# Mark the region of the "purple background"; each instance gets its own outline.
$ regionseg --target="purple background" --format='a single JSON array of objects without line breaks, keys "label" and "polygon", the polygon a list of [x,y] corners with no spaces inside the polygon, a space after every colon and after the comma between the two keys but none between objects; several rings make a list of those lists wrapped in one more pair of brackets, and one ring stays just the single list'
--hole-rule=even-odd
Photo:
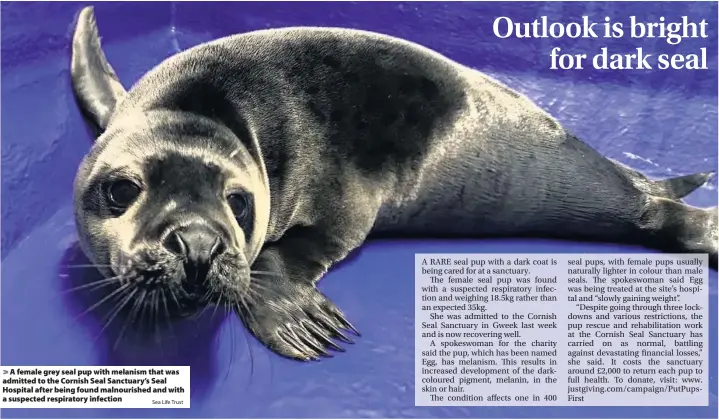
[{"label": "purple background", "polygon": [[[309,25],[353,27],[382,32],[421,43],[467,65],[486,71],[526,94],[595,148],[657,178],[717,168],[717,4],[704,3],[526,3],[204,3],[102,3],[95,6],[106,54],[127,87],[159,61],[194,44],[231,33],[282,26]],[[3,417],[560,417],[717,417],[717,358],[711,360],[710,406],[705,408],[419,408],[413,406],[414,252],[639,252],[639,248],[547,241],[477,240],[448,243],[440,241],[375,241],[328,275],[320,285],[364,334],[348,352],[321,363],[301,364],[274,356],[251,339],[236,318],[216,319],[197,334],[193,328],[178,331],[179,342],[169,362],[193,366],[193,391],[192,409],[161,410],[59,409],[5,409]],[[112,354],[96,323],[84,316],[77,320],[79,302],[60,293],[79,274],[63,267],[82,258],[73,247],[75,236],[71,207],[72,182],[78,163],[92,142],[73,99],[69,82],[69,41],[75,15],[83,3],[2,3],[2,365],[33,365],[160,364],[158,350],[125,348]],[[584,40],[496,39],[491,30],[495,16],[508,16],[517,21],[530,21],[543,15],[564,22],[587,15],[598,21],[607,16],[620,21],[633,14],[645,20],[689,18],[709,21],[709,39],[686,40],[674,47],[659,39]],[[569,52],[593,54],[602,46],[627,54],[640,46],[653,53],[691,53],[707,46],[710,71],[550,71],[548,53],[556,45]],[[710,272],[711,353],[716,354],[717,275]],[[716,179],[690,197],[692,205],[717,205]]]}]

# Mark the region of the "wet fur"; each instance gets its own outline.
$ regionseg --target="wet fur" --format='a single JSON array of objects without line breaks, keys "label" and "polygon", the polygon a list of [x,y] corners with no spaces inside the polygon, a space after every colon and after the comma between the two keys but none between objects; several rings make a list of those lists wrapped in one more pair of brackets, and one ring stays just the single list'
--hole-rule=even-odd
[{"label": "wet fur", "polygon": [[[314,287],[328,269],[361,245],[370,234],[407,234],[449,236],[531,236],[632,243],[664,251],[709,253],[712,266],[717,267],[717,211],[686,206],[680,199],[708,180],[708,172],[659,182],[596,153],[528,99],[492,79],[416,44],[377,34],[353,30],[320,28],[292,28],[262,31],[228,37],[177,54],[150,71],[127,92],[117,89],[117,80],[100,48],[91,7],[81,11],[73,45],[72,79],[81,108],[102,134],[78,176],[76,195],[81,203],[94,166],[125,160],[122,142],[133,138],[143,165],[153,154],[151,141],[177,153],[179,159],[199,163],[187,150],[206,149],[207,155],[232,159],[219,165],[243,167],[253,176],[253,195],[270,201],[255,208],[253,226],[240,229],[256,250],[244,251],[253,271],[265,273],[248,279],[227,271],[217,275],[216,293],[231,288],[238,292],[228,294],[247,327],[265,344],[281,355],[306,360],[326,354],[328,348],[340,349],[331,339],[348,340],[341,330],[354,330],[341,312]],[[199,193],[187,209],[192,214],[216,204],[217,198],[202,199],[201,189],[208,181],[196,174],[165,173],[159,191],[174,187]],[[78,219],[81,236],[88,236],[87,215],[81,207]],[[139,217],[163,219],[158,207]],[[90,245],[85,248],[91,257],[107,250]],[[117,152],[103,154],[98,149],[113,144]],[[244,288],[235,283],[250,280]]]}]

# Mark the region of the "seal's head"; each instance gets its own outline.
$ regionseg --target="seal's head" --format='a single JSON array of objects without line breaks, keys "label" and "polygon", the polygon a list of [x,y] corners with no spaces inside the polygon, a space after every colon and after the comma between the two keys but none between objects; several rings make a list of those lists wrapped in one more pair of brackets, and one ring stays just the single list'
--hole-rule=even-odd
[{"label": "seal's head", "polygon": [[112,123],[100,137],[81,165],[75,182],[75,208],[77,225],[82,246],[88,257],[108,275],[117,277],[122,285],[131,280],[143,289],[171,292],[168,296],[177,297],[184,306],[226,293],[228,297],[243,293],[249,282],[249,267],[259,252],[265,237],[269,204],[262,172],[253,158],[229,130],[200,116],[171,111],[151,111],[124,115],[113,119]]},{"label": "seal's head", "polygon": [[85,8],[80,14],[73,45],[72,71],[73,85],[80,106],[97,129],[100,136],[80,166],[75,183],[75,215],[81,246],[88,257],[106,276],[117,278],[118,286],[142,296],[158,292],[175,303],[170,309],[185,313],[223,296],[235,301],[241,300],[249,285],[251,264],[260,252],[269,223],[269,189],[262,164],[235,132],[213,119],[191,112],[174,109],[142,109],[126,106],[121,112],[118,105],[126,94],[101,50],[91,8]]}]

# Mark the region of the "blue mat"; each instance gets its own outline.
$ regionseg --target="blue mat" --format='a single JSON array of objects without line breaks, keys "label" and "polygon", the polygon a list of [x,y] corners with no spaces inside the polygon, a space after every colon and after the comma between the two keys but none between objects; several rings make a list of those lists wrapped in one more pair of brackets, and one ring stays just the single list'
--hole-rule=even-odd
[{"label": "blue mat", "polygon": [[[342,26],[377,31],[419,42],[467,65],[487,72],[534,99],[577,135],[603,153],[657,178],[717,168],[717,3],[393,3],[102,3],[94,5],[108,58],[127,87],[163,58],[206,40],[238,32],[292,25]],[[194,396],[191,409],[159,410],[60,409],[54,410],[4,409],[2,417],[557,417],[570,418],[599,417],[717,417],[717,275],[711,271],[710,407],[564,408],[414,408],[414,252],[640,252],[644,249],[553,241],[475,240],[458,242],[428,241],[374,241],[323,279],[321,287],[364,334],[346,353],[324,362],[304,364],[281,359],[257,344],[234,316],[217,322],[214,328],[180,334],[181,345],[174,362],[192,366]],[[2,3],[2,365],[123,365],[156,364],[158,354],[146,351],[111,354],[101,339],[96,340],[97,328],[84,319],[75,320],[78,308],[60,294],[66,278],[62,266],[80,257],[76,250],[71,205],[72,181],[81,158],[91,145],[91,137],[73,100],[69,79],[69,38],[80,3]],[[709,38],[670,45],[663,39],[571,40],[495,38],[491,24],[496,16],[508,16],[517,21],[529,21],[544,15],[566,21],[587,15],[598,21],[606,16],[624,21],[627,16],[708,19]],[[707,47],[709,71],[550,71],[548,54],[555,45],[568,52],[596,54],[603,45],[618,53],[632,53],[637,46],[654,53],[689,53]],[[688,203],[701,206],[717,205],[716,180],[689,196]]]}]

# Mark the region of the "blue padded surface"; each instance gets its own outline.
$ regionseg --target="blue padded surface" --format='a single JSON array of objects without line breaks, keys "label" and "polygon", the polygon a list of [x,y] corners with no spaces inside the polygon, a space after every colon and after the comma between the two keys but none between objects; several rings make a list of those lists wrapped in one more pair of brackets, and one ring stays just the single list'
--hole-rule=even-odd
[{"label": "blue padded surface", "polygon": [[[717,71],[716,4],[706,3],[367,3],[102,3],[95,6],[107,55],[126,87],[166,56],[207,40],[237,32],[283,26],[311,25],[351,27],[377,31],[419,42],[467,65],[488,72],[535,100],[581,138],[603,153],[657,178],[717,168]],[[272,355],[246,334],[238,319],[216,317],[205,329],[176,331],[181,343],[167,350],[175,363],[194,366],[192,409],[158,410],[61,409],[53,410],[3,410],[3,417],[582,417],[717,417],[716,272],[711,271],[711,406],[704,408],[414,408],[413,259],[415,252],[640,252],[639,248],[551,241],[473,240],[461,241],[374,241],[327,276],[320,286],[364,334],[346,353],[320,363],[301,364]],[[77,321],[79,303],[60,294],[69,281],[62,266],[82,259],[73,247],[75,236],[71,206],[72,182],[78,163],[92,142],[72,97],[68,71],[70,34],[80,3],[24,3],[2,3],[2,365],[151,365],[160,363],[158,351],[145,349],[111,354],[96,324],[84,317]],[[620,20],[633,14],[643,19],[690,17],[709,21],[709,39],[686,41],[674,47],[661,40],[538,40],[496,39],[490,31],[495,16],[508,16],[517,21],[529,21],[541,15],[567,20],[587,15],[597,20],[607,16]],[[556,45],[566,51],[593,54],[602,46],[627,54],[640,46],[653,53],[688,53],[707,47],[709,71],[549,71],[548,52]],[[691,205],[717,206],[716,179],[689,197]]]}]

